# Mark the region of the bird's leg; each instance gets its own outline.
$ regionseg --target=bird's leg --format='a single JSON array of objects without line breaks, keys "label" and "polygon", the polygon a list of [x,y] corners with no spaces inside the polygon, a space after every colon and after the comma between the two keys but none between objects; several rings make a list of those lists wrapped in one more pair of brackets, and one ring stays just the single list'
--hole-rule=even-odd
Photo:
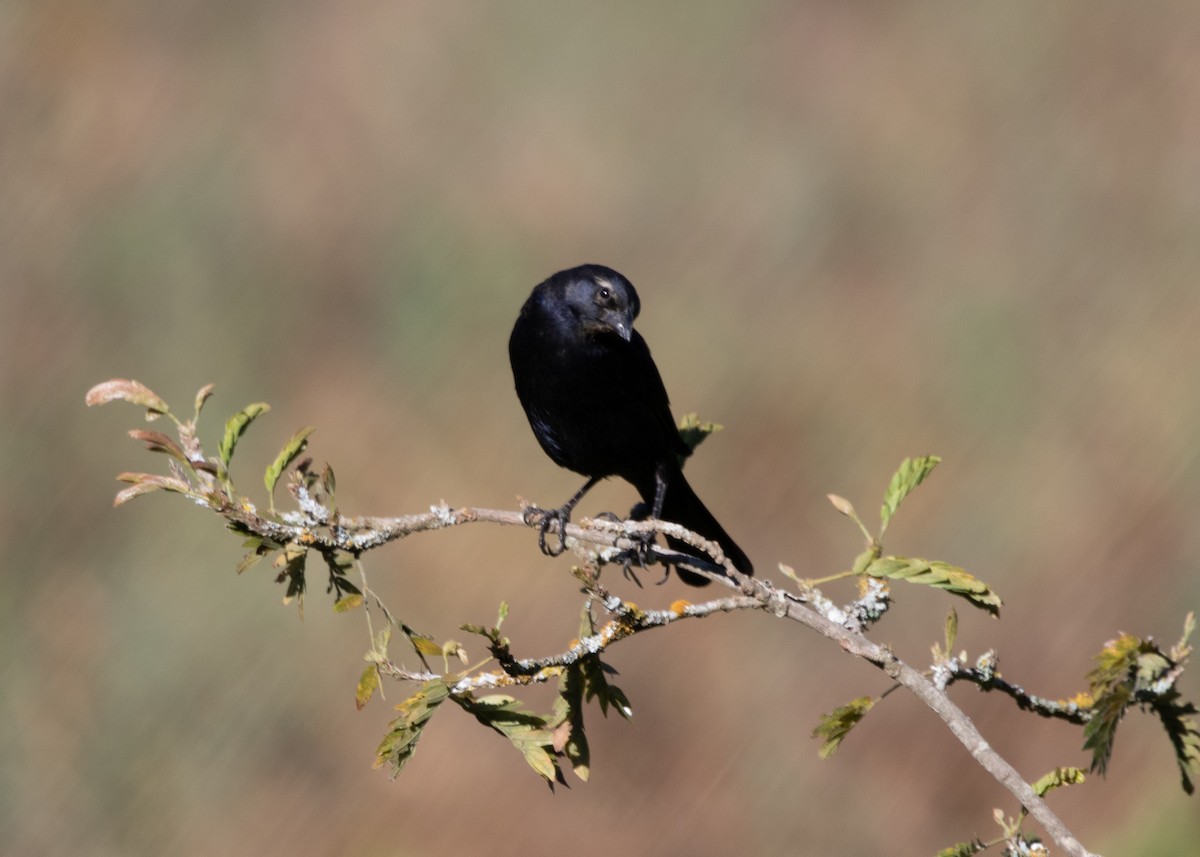
[{"label": "bird's leg", "polygon": [[656,468],[655,477],[655,497],[652,512],[652,517],[656,519],[660,519],[666,491],[668,483],[668,475],[664,464],[660,463]]},{"label": "bird's leg", "polygon": [[[539,547],[544,554],[552,557],[561,555],[565,550],[565,525],[569,520],[571,511],[591,488],[599,481],[599,477],[591,477],[581,489],[560,508],[551,510],[544,510],[528,506],[523,515],[524,522],[531,525],[536,515],[540,515],[539,532]],[[546,536],[553,521],[558,523],[558,544],[547,543]]]},{"label": "bird's leg", "polygon": [[[635,520],[644,520],[648,511],[650,517],[656,520],[660,518],[668,482],[668,473],[665,465],[659,464],[655,472],[655,494],[652,507],[648,508],[644,503],[636,505],[631,512],[631,517]],[[639,566],[644,568],[652,558],[651,550],[657,541],[654,532],[644,532],[631,537],[637,544],[632,553],[632,559],[636,560]],[[625,564],[625,574],[628,578],[631,573],[629,559]]]},{"label": "bird's leg", "polygon": [[[625,580],[630,580],[636,582],[638,590],[642,588],[642,581],[637,579],[637,575],[634,572],[634,556],[631,551],[621,551],[617,556],[620,561],[620,568],[625,576]],[[609,521],[613,523],[624,523],[624,519],[611,511],[603,511],[595,517],[602,521]],[[636,516],[638,507],[634,507],[630,511],[629,516],[636,521],[643,520]]]}]

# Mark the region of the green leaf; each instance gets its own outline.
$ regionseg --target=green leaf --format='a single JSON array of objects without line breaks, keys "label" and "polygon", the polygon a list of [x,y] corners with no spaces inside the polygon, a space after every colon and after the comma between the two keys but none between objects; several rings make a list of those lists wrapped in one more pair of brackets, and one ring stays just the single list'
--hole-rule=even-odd
[{"label": "green leaf", "polygon": [[369,701],[380,685],[380,675],[377,663],[371,663],[364,670],[360,677],[356,690],[356,709],[361,710]]},{"label": "green leaf", "polygon": [[169,413],[168,405],[155,393],[137,381],[125,379],[113,379],[97,385],[90,389],[86,395],[85,402],[87,406],[106,404],[115,400],[123,400],[144,407],[153,415]]},{"label": "green leaf", "polygon": [[424,728],[437,709],[449,696],[449,687],[438,678],[424,683],[418,692],[397,706],[400,716],[391,722],[390,729],[376,750],[375,768],[391,763],[393,778],[412,757]]},{"label": "green leaf", "polygon": [[263,413],[269,411],[270,407],[267,403],[254,403],[235,414],[226,421],[224,435],[219,448],[219,456],[223,466],[227,469],[238,441],[251,422]]},{"label": "green leaf", "polygon": [[533,770],[548,781],[553,783],[562,777],[555,756],[548,750],[546,745],[538,741],[532,741],[524,740],[520,742],[514,739],[514,743],[523,753],[525,760]]},{"label": "green leaf", "polygon": [[1063,786],[1082,783],[1085,779],[1085,774],[1081,769],[1073,767],[1059,767],[1038,779],[1032,786],[1037,795],[1043,797],[1050,791]]},{"label": "green leaf", "polygon": [[561,780],[561,774],[553,748],[554,737],[548,726],[548,719],[524,708],[518,700],[508,695],[493,695],[476,700],[469,697],[454,698],[456,702],[485,725],[505,736],[520,751],[531,768],[551,783]]},{"label": "green leaf", "polygon": [[[264,475],[264,483],[273,502],[273,493],[278,480],[287,467],[303,452],[307,444],[307,439],[314,429],[310,426],[296,432],[279,453],[274,461],[267,469]],[[232,446],[230,451],[232,455]]]},{"label": "green leaf", "polygon": [[681,418],[678,429],[681,438],[689,450],[693,451],[711,434],[723,430],[723,426],[712,422],[700,423],[697,413],[688,413]]},{"label": "green leaf", "polygon": [[380,662],[387,659],[387,649],[390,642],[393,627],[389,624],[384,626],[380,631],[376,633],[372,642],[373,647],[367,658],[376,662]]},{"label": "green leaf", "polygon": [[362,595],[358,593],[352,593],[337,600],[334,604],[333,608],[335,613],[344,613],[362,606],[364,600]]},{"label": "green leaf", "polygon": [[956,643],[958,628],[958,618],[956,610],[952,607],[946,618],[944,639],[945,641],[945,654],[950,658],[952,650]]},{"label": "green leaf", "polygon": [[328,497],[333,498],[336,493],[336,479],[335,474],[332,468],[329,464],[325,464],[322,470],[320,480],[322,489]]},{"label": "green leaf", "polygon": [[420,634],[413,633],[408,636],[416,651],[424,655],[431,656],[440,657],[443,653],[442,647],[431,638]]},{"label": "green leaf", "polygon": [[254,566],[263,559],[266,553],[255,550],[246,554],[238,563],[236,567],[236,573],[240,575]]},{"label": "green leaf", "polygon": [[967,599],[976,606],[993,615],[998,615],[1002,601],[986,584],[964,570],[943,562],[890,556],[877,559],[869,563],[862,573],[875,578],[898,580],[938,588]]},{"label": "green leaf", "polygon": [[929,455],[913,459],[905,458],[892,478],[887,490],[881,512],[882,525],[880,538],[903,501],[929,474],[941,460],[938,456]]},{"label": "green leaf", "polygon": [[296,599],[301,617],[303,619],[304,597],[306,590],[306,572],[307,549],[290,543],[275,560],[274,564],[281,569],[276,578],[276,582],[287,581],[287,588],[283,601],[284,605],[289,604]]},{"label": "green leaf", "polygon": [[1132,679],[1131,674],[1143,649],[1143,641],[1129,634],[1121,634],[1118,638],[1109,641],[1095,657],[1097,665],[1087,676],[1094,696],[1100,696],[1111,691],[1118,684],[1126,683]]},{"label": "green leaf", "polygon": [[982,852],[987,849],[987,845],[977,838],[970,842],[958,843],[948,848],[940,850],[937,854],[937,857],[971,857]]},{"label": "green leaf", "polygon": [[[616,674],[616,670],[604,663],[598,654],[589,654],[580,658],[564,676],[564,681],[570,676],[572,685],[560,684],[565,701],[571,705],[582,709],[582,703],[596,699],[603,715],[607,717],[609,707],[613,706],[624,719],[631,719],[633,714],[629,701],[620,688],[609,682],[606,674]],[[597,634],[594,618],[587,603],[581,611],[579,635],[580,640]],[[569,687],[572,694],[576,691],[582,694],[581,702],[564,691]],[[580,729],[582,732],[582,719],[580,719]]]},{"label": "green leaf", "polygon": [[1195,619],[1189,614],[1183,638],[1171,649],[1171,656],[1164,654],[1152,640],[1144,640],[1125,633],[1108,643],[1096,657],[1097,666],[1088,676],[1094,701],[1092,718],[1085,727],[1085,748],[1093,751],[1092,769],[1103,774],[1112,755],[1116,728],[1129,707],[1136,703],[1150,706],[1161,720],[1175,751],[1185,793],[1194,793],[1194,779],[1200,776],[1200,729],[1192,715],[1198,714],[1195,706],[1183,700],[1173,685],[1190,653],[1188,640]]},{"label": "green leaf", "polygon": [[633,711],[630,702],[622,690],[614,685],[608,683],[607,688],[607,693],[608,701],[612,706],[624,719],[629,720],[633,718]]},{"label": "green leaf", "polygon": [[1096,657],[1097,665],[1088,675],[1093,700],[1091,720],[1086,724],[1084,749],[1092,751],[1091,770],[1104,775],[1112,755],[1116,729],[1134,697],[1138,658],[1147,648],[1145,642],[1129,634],[1123,634],[1108,643]]},{"label": "green leaf", "polygon": [[1194,705],[1182,702],[1177,691],[1171,690],[1154,706],[1161,719],[1174,748],[1181,775],[1183,790],[1190,795],[1194,793],[1194,780],[1200,777],[1200,728],[1193,716],[1198,712]]},{"label": "green leaf", "polygon": [[494,628],[497,632],[509,614],[509,606],[507,601],[502,601],[499,607],[497,621]]},{"label": "green leaf", "polygon": [[820,758],[825,759],[832,755],[846,736],[875,704],[875,700],[870,697],[859,697],[827,714],[823,714],[811,737],[825,739],[819,751]]},{"label": "green leaf", "polygon": [[585,733],[583,712],[584,698],[584,687],[588,680],[588,661],[599,658],[593,655],[575,662],[564,671],[559,680],[559,696],[555,704],[556,716],[550,725],[555,725],[553,749],[563,753],[570,763],[573,771],[581,780],[587,781],[590,775],[590,751]]},{"label": "green leaf", "polygon": [[862,552],[856,557],[852,566],[852,573],[856,575],[861,575],[866,572],[868,567],[879,558],[880,551],[877,546],[873,545],[866,550]]},{"label": "green leaf", "polygon": [[572,728],[570,736],[564,749],[564,753],[572,767],[572,771],[580,780],[587,782],[590,777],[590,751],[586,737],[582,731],[578,731]]},{"label": "green leaf", "polygon": [[1109,692],[1096,699],[1092,707],[1093,715],[1084,728],[1085,743],[1083,749],[1092,751],[1093,756],[1090,769],[1104,776],[1112,755],[1116,729],[1119,723],[1132,700],[1132,688],[1128,685],[1123,684],[1115,687]]}]

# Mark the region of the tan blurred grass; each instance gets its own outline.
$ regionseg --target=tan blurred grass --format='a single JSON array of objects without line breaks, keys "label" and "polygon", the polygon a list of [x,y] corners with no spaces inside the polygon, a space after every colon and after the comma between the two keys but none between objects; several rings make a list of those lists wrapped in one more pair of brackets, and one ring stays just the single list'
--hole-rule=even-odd
[{"label": "tan blurred grass", "polygon": [[[328,616],[315,597],[301,625],[264,574],[234,579],[235,543],[189,507],[157,498],[111,513],[112,474],[148,464],[122,434],[133,412],[83,412],[82,392],[107,376],[135,376],[176,402],[213,380],[221,413],[262,398],[277,407],[246,439],[243,462],[265,461],[296,426],[316,424],[312,452],[337,466],[343,507],[396,514],[437,502],[510,505],[515,495],[557,502],[577,485],[540,455],[512,394],[503,348],[515,310],[535,281],[565,264],[598,260],[627,272],[644,296],[641,322],[677,406],[728,426],[694,461],[694,483],[764,570],[781,560],[818,575],[844,566],[858,545],[822,497],[835,490],[869,511],[901,456],[937,451],[947,462],[896,521],[891,548],[966,564],[1008,599],[1001,623],[964,616],[962,643],[976,651],[995,644],[1009,676],[1051,696],[1076,691],[1090,653],[1118,629],[1170,639],[1196,602],[1200,323],[1200,16],[1182,2],[1153,14],[1113,4],[977,7],[759,3],[608,7],[171,3],[10,3],[0,11],[0,367],[3,575],[0,848],[6,853],[442,853],[489,847],[514,853],[637,842],[637,852],[863,853],[925,853],[986,828],[1003,797],[914,703],[893,698],[831,762],[818,764],[808,733],[818,712],[881,686],[875,674],[788,630],[740,616],[645,640],[614,657],[638,715],[634,725],[596,723],[594,782],[551,797],[505,748],[460,719],[435,723],[411,769],[395,784],[368,769],[387,710],[352,711],[353,682],[367,641],[356,620]],[[412,622],[444,637],[512,602],[511,634],[537,654],[571,631],[578,602],[563,565],[542,560],[522,533],[467,531],[404,543],[371,562],[372,577]],[[1115,853],[1176,854],[1200,832],[1157,729],[1136,719],[1123,726],[1110,781],[1067,791],[1057,804],[1088,845]],[[998,701],[960,694],[987,734],[1031,778],[1055,764],[1083,762],[1074,732],[1016,717]],[[878,633],[916,660],[939,632],[944,600],[908,591]],[[628,491],[612,484],[592,509],[628,507]]]}]

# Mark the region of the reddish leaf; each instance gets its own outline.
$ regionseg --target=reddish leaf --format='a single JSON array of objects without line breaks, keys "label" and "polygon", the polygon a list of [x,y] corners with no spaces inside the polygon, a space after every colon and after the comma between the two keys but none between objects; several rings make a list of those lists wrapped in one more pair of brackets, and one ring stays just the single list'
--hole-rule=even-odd
[{"label": "reddish leaf", "polygon": [[158,395],[137,381],[124,379],[113,379],[94,386],[87,394],[85,400],[87,406],[104,404],[116,400],[124,400],[162,414],[168,412],[168,406]]}]

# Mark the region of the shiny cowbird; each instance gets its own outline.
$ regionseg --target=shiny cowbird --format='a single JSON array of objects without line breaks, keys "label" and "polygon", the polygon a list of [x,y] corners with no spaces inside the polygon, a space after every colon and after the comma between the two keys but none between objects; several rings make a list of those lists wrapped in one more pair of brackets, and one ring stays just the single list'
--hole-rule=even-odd
[{"label": "shiny cowbird", "polygon": [[[559,509],[542,511],[540,542],[547,554],[563,551],[562,528],[582,496],[602,478],[617,475],[634,486],[654,518],[678,524],[718,544],[736,569],[752,575],[752,563],[696,495],[682,474],[680,459],[690,454],[672,419],[667,392],[646,343],[632,325],[641,307],[634,286],[619,272],[600,265],[585,265],[556,273],[535,288],[521,310],[510,339],[509,352],[516,391],[536,437],[546,454],[556,463],[589,478],[581,490]],[[668,537],[671,549],[702,560],[691,567],[717,568],[695,548]],[[681,579],[695,586],[709,583],[707,578],[686,569],[687,562],[675,563]],[[559,522],[558,548],[547,547],[546,532],[552,521]]]}]

